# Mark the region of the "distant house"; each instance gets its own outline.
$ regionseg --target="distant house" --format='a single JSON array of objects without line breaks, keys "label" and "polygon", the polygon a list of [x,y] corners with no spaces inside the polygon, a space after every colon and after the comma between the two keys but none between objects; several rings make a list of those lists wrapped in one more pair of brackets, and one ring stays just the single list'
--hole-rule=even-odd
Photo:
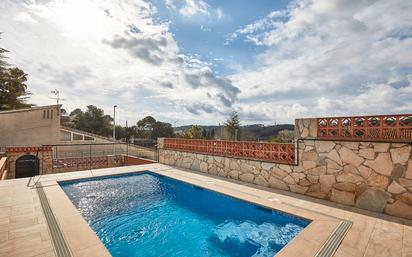
[{"label": "distant house", "polygon": [[82,131],[63,126],[61,124],[61,113],[60,111],[61,105],[50,105],[48,106],[39,106],[23,109],[4,111],[0,111],[0,147],[21,146],[37,146],[59,144],[86,143],[107,143],[112,141],[108,138]]}]

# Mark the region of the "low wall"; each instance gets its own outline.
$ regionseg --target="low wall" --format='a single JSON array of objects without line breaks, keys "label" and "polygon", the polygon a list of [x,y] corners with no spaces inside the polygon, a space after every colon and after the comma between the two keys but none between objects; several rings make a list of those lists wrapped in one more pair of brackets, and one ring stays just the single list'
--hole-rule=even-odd
[{"label": "low wall", "polygon": [[163,138],[158,141],[159,153],[159,162],[165,164],[235,179],[255,184],[298,193],[376,212],[386,213],[395,216],[412,219],[412,168],[411,143],[372,142],[321,140],[317,140],[317,119],[302,119],[295,122],[295,137],[297,141],[297,165],[280,164],[201,154],[163,149]]},{"label": "low wall", "polygon": [[115,167],[135,165],[148,164],[154,163],[154,161],[142,158],[131,156],[123,155],[119,155],[113,156],[90,157],[74,158],[67,158],[59,159],[54,161],[52,173],[56,173],[76,171],[94,169],[108,168]]},{"label": "low wall", "polygon": [[111,156],[95,157],[87,158],[89,157],[79,158],[66,158],[55,160],[54,159],[52,173],[57,173],[75,171],[94,169],[108,168],[115,167],[124,166],[124,156],[120,155],[118,156]]}]

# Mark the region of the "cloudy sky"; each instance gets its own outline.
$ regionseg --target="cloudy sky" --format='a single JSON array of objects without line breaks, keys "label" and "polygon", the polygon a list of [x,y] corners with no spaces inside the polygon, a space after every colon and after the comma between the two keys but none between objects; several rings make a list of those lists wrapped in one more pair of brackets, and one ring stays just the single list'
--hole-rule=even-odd
[{"label": "cloudy sky", "polygon": [[170,122],[177,121],[177,125],[192,124],[216,124],[225,120],[229,111],[239,111],[243,124],[260,123],[267,124],[293,122],[294,118],[339,115],[398,113],[412,113],[412,1],[398,0],[298,0],[294,1],[280,0],[152,0],[0,0],[0,29],[3,33],[0,45],[10,51],[8,61],[24,69],[29,75],[28,87],[33,94],[30,101],[39,105],[52,104],[50,90],[57,88],[62,94],[64,107],[68,110],[93,104],[110,113],[114,104],[119,105],[117,115],[123,124],[126,119],[130,124],[147,115],[152,115],[157,119]]}]

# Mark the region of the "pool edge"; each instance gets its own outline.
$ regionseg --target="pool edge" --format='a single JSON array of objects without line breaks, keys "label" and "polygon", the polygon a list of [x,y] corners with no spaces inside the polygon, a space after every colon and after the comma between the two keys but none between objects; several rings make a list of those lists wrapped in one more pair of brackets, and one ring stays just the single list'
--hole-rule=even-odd
[{"label": "pool edge", "polygon": [[[146,165],[136,166],[125,169],[118,168],[88,171],[92,174],[79,175],[78,177],[69,176],[55,176],[55,179],[50,180],[44,195],[53,194],[57,194],[50,198],[51,206],[57,208],[54,212],[58,221],[66,220],[70,215],[65,215],[61,211],[57,211],[58,208],[70,209],[71,215],[79,216],[83,219],[83,224],[88,228],[82,228],[82,231],[88,230],[99,241],[94,243],[98,245],[103,245],[104,249],[97,247],[91,252],[87,256],[111,256],[101,241],[80,215],[63,190],[57,182],[76,180],[80,178],[96,178],[104,176],[117,175],[131,173],[141,173],[146,171],[174,179],[197,186],[260,206],[308,220],[313,221],[284,247],[276,256],[296,256],[297,252],[301,256],[331,256],[339,245],[350,226],[338,237],[334,236],[339,229],[339,225],[343,222],[352,222],[314,212],[294,206],[290,206],[281,202],[270,202],[270,200],[263,198],[257,199],[247,192],[242,192],[242,190],[232,191],[228,187],[217,188],[215,183],[208,183],[212,178],[208,177],[172,168],[164,169],[156,169],[156,165]],[[77,246],[76,250],[73,252],[73,256],[86,256],[80,253],[92,248],[87,245],[81,247]],[[232,184],[236,187],[246,188],[255,192],[271,195],[276,194],[272,192],[256,192],[259,190],[243,185]],[[213,181],[219,184],[232,183],[224,180],[213,179]],[[60,227],[64,234],[68,233],[64,227]],[[68,242],[69,248],[73,247],[72,242]],[[203,176],[203,179],[194,180],[199,176]],[[330,255],[320,255],[325,253]],[[60,198],[61,203],[58,203]],[[52,190],[48,189],[55,188]]]}]

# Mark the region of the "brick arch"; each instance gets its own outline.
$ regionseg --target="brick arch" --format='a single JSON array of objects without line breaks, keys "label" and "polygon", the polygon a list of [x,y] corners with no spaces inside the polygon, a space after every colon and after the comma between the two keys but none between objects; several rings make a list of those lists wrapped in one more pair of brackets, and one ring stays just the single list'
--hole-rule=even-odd
[{"label": "brick arch", "polygon": [[39,147],[6,147],[6,154],[8,158],[7,160],[8,174],[8,179],[16,178],[16,161],[23,156],[30,155],[34,156],[39,159],[39,174],[44,174],[51,173],[52,169],[52,148],[49,146],[43,146]]},{"label": "brick arch", "polygon": [[39,175],[39,171],[40,165],[39,167],[40,162],[38,157],[34,155],[29,155],[25,154],[27,155],[23,155],[16,160],[15,165],[15,177],[18,178],[32,177],[38,175]]}]

